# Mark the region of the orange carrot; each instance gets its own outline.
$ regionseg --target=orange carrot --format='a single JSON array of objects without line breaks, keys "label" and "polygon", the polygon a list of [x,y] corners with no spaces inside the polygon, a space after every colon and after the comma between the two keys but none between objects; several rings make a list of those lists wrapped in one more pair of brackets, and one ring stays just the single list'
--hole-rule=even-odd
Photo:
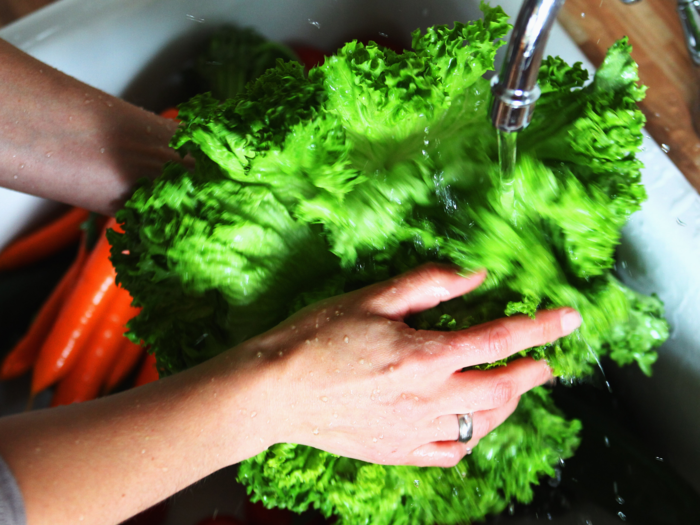
[{"label": "orange carrot", "polygon": [[145,353],[144,347],[129,340],[125,339],[120,348],[117,357],[103,386],[103,393],[108,393],[118,386],[136,366]]},{"label": "orange carrot", "polygon": [[65,405],[94,399],[99,395],[100,389],[110,371],[124,340],[123,334],[126,329],[125,324],[137,313],[138,309],[131,306],[132,298],[124,288],[118,287],[116,292],[109,306],[109,310],[104,315],[86,342],[85,347],[79,356],[75,365],[64,378],[60,380],[52,398],[51,406]]},{"label": "orange carrot", "polygon": [[160,116],[179,122],[178,116],[179,112],[178,108],[170,107],[160,113]]},{"label": "orange carrot", "polygon": [[0,369],[0,380],[8,380],[19,376],[29,371],[36,361],[39,351],[52,327],[59,313],[65,299],[75,284],[83,267],[87,254],[85,243],[85,236],[83,236],[76,259],[61,279],[39,311],[34,321],[25,335],[5,358]]},{"label": "orange carrot", "polygon": [[78,208],[72,208],[71,210],[51,223],[32,233],[19,239],[11,244],[0,253],[0,270],[11,270],[37,261],[60,250],[80,238],[80,225],[88,219],[89,211]]},{"label": "orange carrot", "polygon": [[[53,327],[40,351],[33,373],[31,392],[35,394],[55,383],[67,374],[75,363],[97,321],[109,307],[113,295],[117,290],[115,283],[115,271],[109,258],[110,246],[104,232],[89,256],[74,289],[68,297]],[[106,228],[117,227],[116,221],[110,218]]]},{"label": "orange carrot", "polygon": [[159,375],[156,366],[156,360],[155,355],[149,353],[144,360],[134,384],[135,387],[141,386],[155,381],[159,379]]}]

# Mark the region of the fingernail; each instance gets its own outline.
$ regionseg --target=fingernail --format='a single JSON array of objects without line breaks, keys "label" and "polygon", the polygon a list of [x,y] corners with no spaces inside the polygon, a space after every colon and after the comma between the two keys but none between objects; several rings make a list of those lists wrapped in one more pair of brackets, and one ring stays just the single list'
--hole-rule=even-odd
[{"label": "fingernail", "polygon": [[569,334],[579,327],[581,325],[582,319],[580,315],[577,311],[573,310],[568,310],[562,315],[561,320],[562,328],[565,335]]}]

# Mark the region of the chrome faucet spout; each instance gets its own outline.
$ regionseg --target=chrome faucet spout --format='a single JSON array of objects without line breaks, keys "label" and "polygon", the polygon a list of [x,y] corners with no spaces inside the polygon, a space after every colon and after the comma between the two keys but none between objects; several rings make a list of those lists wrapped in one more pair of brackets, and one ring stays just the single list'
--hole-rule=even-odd
[{"label": "chrome faucet spout", "polygon": [[491,87],[494,97],[491,116],[494,127],[504,132],[516,132],[525,128],[530,122],[535,105],[540,93],[537,83],[537,78],[547,40],[553,23],[559,10],[565,0],[525,0],[519,12],[508,46],[505,59],[500,74],[493,77]]}]

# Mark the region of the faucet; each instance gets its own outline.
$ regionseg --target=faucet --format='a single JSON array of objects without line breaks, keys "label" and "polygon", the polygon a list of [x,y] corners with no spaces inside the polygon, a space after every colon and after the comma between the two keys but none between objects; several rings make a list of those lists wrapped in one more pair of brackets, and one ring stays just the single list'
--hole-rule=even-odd
[{"label": "faucet", "polygon": [[564,0],[525,0],[519,12],[508,46],[505,59],[500,74],[493,77],[491,87],[494,97],[491,114],[493,126],[498,130],[510,133],[517,132],[525,128],[530,122],[536,102],[540,95],[540,90],[537,84],[537,78],[549,32],[560,8],[564,4]]}]

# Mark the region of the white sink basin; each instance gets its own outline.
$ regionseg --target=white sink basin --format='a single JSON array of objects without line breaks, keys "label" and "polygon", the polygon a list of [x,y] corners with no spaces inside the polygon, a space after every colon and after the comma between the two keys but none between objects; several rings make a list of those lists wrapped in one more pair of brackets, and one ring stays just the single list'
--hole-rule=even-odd
[{"label": "white sink basin", "polygon": [[[97,2],[62,0],[0,31],[0,36],[45,62],[98,88],[152,108],[169,102],[167,93],[147,89],[178,69],[191,53],[190,45],[224,21],[255,27],[271,40],[306,42],[331,50],[346,37],[384,33],[408,43],[409,32],[417,27],[479,17],[478,1],[344,0],[104,0]],[[643,176],[650,197],[642,211],[635,215],[625,230],[619,264],[624,280],[645,293],[657,292],[665,303],[672,328],[672,336],[660,351],[651,380],[632,368],[619,372],[618,387],[648,424],[649,432],[664,447],[668,460],[700,491],[700,366],[700,207],[700,197],[654,141],[647,137],[641,158],[646,165]],[[43,205],[39,200],[11,192],[0,191],[0,246],[7,242]],[[580,61],[592,67],[560,26],[554,26],[547,49],[570,62]],[[500,3],[511,16],[517,13],[520,0],[505,0]]]}]

